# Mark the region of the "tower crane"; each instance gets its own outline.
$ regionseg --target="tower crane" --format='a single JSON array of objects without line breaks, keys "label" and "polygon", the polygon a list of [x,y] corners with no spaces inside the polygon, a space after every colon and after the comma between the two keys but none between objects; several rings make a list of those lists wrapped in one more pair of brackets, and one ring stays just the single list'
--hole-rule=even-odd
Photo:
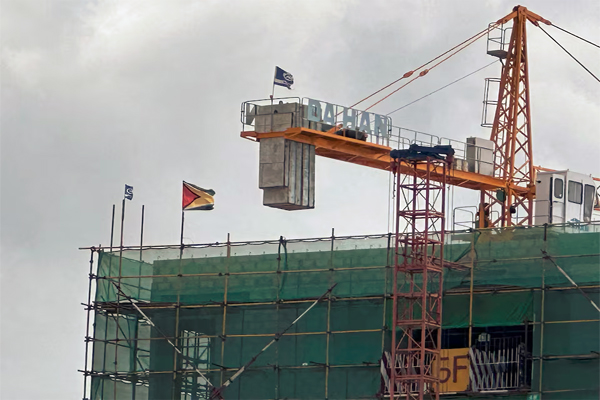
[{"label": "tower crane", "polygon": [[[441,345],[443,277],[443,268],[465,268],[444,259],[445,209],[445,185],[453,185],[479,191],[478,223],[480,228],[533,225],[537,182],[552,194],[555,190],[551,180],[536,180],[536,173],[544,174],[553,173],[540,167],[534,167],[533,156],[527,35],[527,21],[539,28],[553,23],[521,6],[515,6],[511,12],[472,37],[350,107],[344,107],[311,99],[288,98],[259,101],[244,102],[241,109],[243,128],[241,137],[260,142],[260,163],[259,186],[264,189],[264,205],[290,210],[314,207],[314,159],[316,155],[392,172],[396,178],[396,223],[391,347],[385,396],[421,400],[425,398],[439,399],[440,390],[439,365]],[[411,139],[391,124],[391,117],[369,113],[372,107],[412,82],[427,75],[430,71],[487,33],[488,37],[488,54],[499,58],[503,63],[497,99],[488,103],[496,106],[488,147],[478,145],[474,139],[461,154],[456,141],[431,137],[430,143]],[[406,83],[363,111],[351,108],[401,81],[409,79]],[[494,29],[501,32],[500,49],[489,49],[490,34]],[[596,190],[592,183],[579,186],[579,205],[590,189]],[[506,44],[504,24],[512,22],[510,38]],[[484,151],[489,153],[489,160],[485,166],[481,155]],[[565,193],[563,180],[560,180],[560,198]],[[549,223],[554,211],[550,204]]]},{"label": "tower crane", "polygon": [[[493,23],[485,30],[422,66],[406,73],[398,80],[412,78],[407,84],[426,75],[435,67],[494,29],[502,29],[503,25],[512,21],[512,32],[506,49],[492,50],[487,53],[499,58],[503,63],[490,139],[493,145],[492,173],[483,173],[477,168],[462,168],[456,163],[448,171],[448,175],[444,178],[435,170],[429,171],[432,180],[439,182],[444,179],[447,184],[480,191],[479,227],[500,227],[516,225],[533,225],[533,208],[536,191],[532,136],[527,35],[527,21],[536,26],[553,24],[544,18],[522,6],[516,6],[509,14]],[[387,125],[388,133],[369,130],[361,136],[360,127],[365,128],[364,124],[358,122],[372,106],[363,112],[335,105],[335,115],[328,125],[320,115],[311,119],[311,99],[296,99],[295,107],[282,107],[289,104],[274,104],[272,99],[262,101],[251,101],[242,103],[243,138],[257,141],[278,138],[313,146],[316,155],[392,172],[391,150],[403,145],[402,133],[397,134]],[[426,168],[401,162],[399,173],[409,173],[414,168]],[[357,121],[354,127],[346,124],[346,112],[355,112]],[[288,209],[306,208],[302,207],[280,207]],[[280,99],[293,102],[293,98]],[[322,114],[322,110],[317,110],[317,114]],[[258,126],[262,117],[262,126]]]}]

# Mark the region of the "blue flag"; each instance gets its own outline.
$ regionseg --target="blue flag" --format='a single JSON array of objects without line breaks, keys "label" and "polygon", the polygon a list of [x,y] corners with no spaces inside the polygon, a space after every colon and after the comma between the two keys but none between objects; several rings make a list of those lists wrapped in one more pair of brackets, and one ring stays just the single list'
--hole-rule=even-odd
[{"label": "blue flag", "polygon": [[291,89],[291,86],[294,82],[293,75],[276,66],[274,82],[275,85],[283,86],[289,88],[287,89]]},{"label": "blue flag", "polygon": [[134,199],[133,198],[133,186],[130,186],[126,184],[125,187],[124,198],[130,200]]}]

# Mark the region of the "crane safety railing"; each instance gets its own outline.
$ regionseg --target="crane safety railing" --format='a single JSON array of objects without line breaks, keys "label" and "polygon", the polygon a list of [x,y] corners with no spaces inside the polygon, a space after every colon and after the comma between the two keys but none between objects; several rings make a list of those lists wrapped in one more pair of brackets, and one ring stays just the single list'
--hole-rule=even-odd
[{"label": "crane safety railing", "polygon": [[456,140],[401,127],[395,126],[394,125],[390,141],[394,145],[390,147],[404,149],[412,144],[416,144],[422,146],[432,147],[438,145],[450,145],[455,151],[454,158],[456,159],[452,168],[467,172],[475,172],[492,176],[495,169],[494,165],[496,157],[495,153],[492,149]]},{"label": "crane safety railing", "polygon": [[302,114],[301,99],[298,97],[283,97],[285,98],[264,99],[247,101],[242,103],[241,108],[241,113],[242,131],[254,131],[258,133],[274,132],[283,131],[289,128],[301,126]]},{"label": "crane safety railing", "polygon": [[[452,211],[452,231],[456,231],[474,229],[478,229],[479,210],[479,206],[462,206],[460,207],[455,207]],[[491,210],[489,219],[493,220],[499,217],[500,213],[496,210]]]},{"label": "crane safety railing", "polygon": [[308,98],[290,97],[244,101],[241,106],[241,112],[242,131],[254,131],[258,133],[275,132],[282,132],[289,128],[296,128],[301,127],[334,134],[370,143],[387,146],[396,149],[405,149],[414,144],[431,147],[438,145],[450,145],[455,151],[454,169],[469,172],[474,172],[490,176],[494,174],[495,153],[493,149],[483,147],[473,144],[393,125],[390,117],[351,109],[347,107]]},{"label": "crane safety railing", "polygon": [[476,215],[478,211],[478,206],[465,206],[463,207],[457,207],[453,209],[452,214],[452,222],[453,230],[464,229],[472,229],[477,227],[475,223],[476,219]]},{"label": "crane safety railing", "polygon": [[390,117],[357,110],[335,104],[308,98],[296,98],[289,97],[246,101],[241,106],[242,131],[254,131],[258,133],[273,132],[279,132],[291,128],[302,127],[381,145],[390,146],[390,137],[392,130],[392,121]]}]

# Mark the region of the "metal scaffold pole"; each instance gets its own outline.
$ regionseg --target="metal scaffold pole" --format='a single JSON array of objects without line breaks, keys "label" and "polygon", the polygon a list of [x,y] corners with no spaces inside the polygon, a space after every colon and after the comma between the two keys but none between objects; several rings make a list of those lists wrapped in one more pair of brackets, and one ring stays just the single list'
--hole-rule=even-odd
[{"label": "metal scaffold pole", "polygon": [[93,271],[94,255],[95,249],[92,248],[90,251],[89,270],[89,281],[87,302],[86,306],[87,310],[86,325],[85,348],[84,369],[83,400],[87,400],[88,364],[89,344],[91,340],[90,333],[90,323],[91,301],[92,285],[93,275]]},{"label": "metal scaffold pole", "polygon": [[[229,274],[229,269],[231,258],[231,237],[230,233],[227,234],[226,251],[225,276],[224,281],[223,303],[222,306],[223,307],[222,318],[221,335],[219,335],[221,340],[220,353],[220,362],[224,359],[225,350],[226,332],[227,320],[228,298]],[[221,367],[220,370],[220,384],[223,384],[224,378],[225,368]]]}]

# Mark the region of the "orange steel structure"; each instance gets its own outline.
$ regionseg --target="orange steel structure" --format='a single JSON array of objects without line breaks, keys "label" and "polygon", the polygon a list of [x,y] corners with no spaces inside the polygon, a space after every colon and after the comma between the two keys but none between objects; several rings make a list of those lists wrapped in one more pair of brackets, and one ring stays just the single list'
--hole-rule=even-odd
[{"label": "orange steel structure", "polygon": [[[500,208],[499,216],[494,220],[488,220],[489,226],[533,225],[533,202],[535,191],[531,128],[528,62],[526,32],[526,22],[529,21],[536,25],[540,22],[550,25],[551,23],[521,6],[516,6],[510,14],[495,23],[500,26],[513,19],[512,33],[502,72],[496,110],[492,128],[491,139],[495,144],[495,150],[494,175],[504,181],[503,194],[499,196],[495,191],[482,190],[481,195],[480,220],[480,227],[484,227],[485,215],[491,215],[491,209]],[[525,192],[514,191],[514,186],[528,188]],[[512,217],[513,213],[517,215],[514,222]]]},{"label": "orange steel structure", "polygon": [[[281,137],[299,142],[310,144],[315,146],[316,155],[392,172],[391,164],[390,147],[324,132],[302,127],[296,127],[279,132],[258,133],[254,131],[245,131],[240,134],[245,138],[259,140],[264,138]],[[454,170],[446,178],[449,184],[476,190],[494,190],[505,187],[504,181],[496,177],[476,173]],[[529,188],[514,185],[510,185],[514,193],[525,194]],[[402,162],[401,167],[401,173],[408,173],[415,167]],[[432,179],[438,181],[443,178],[437,171],[432,171]],[[427,167],[419,164],[416,168],[423,169]]]}]

